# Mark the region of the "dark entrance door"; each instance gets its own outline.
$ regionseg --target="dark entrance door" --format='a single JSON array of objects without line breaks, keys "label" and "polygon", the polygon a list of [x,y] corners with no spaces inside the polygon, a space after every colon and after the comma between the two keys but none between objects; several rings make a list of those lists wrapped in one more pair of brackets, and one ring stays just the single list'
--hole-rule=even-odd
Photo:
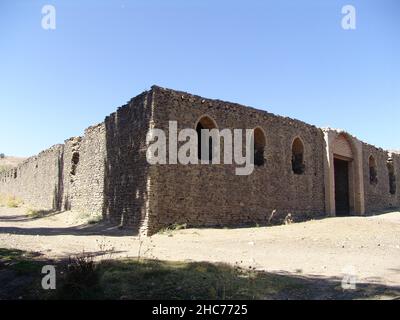
[{"label": "dark entrance door", "polygon": [[349,163],[350,162],[334,158],[334,162],[335,182],[335,197],[336,211],[336,215],[339,216],[349,215],[350,211],[349,198]]}]

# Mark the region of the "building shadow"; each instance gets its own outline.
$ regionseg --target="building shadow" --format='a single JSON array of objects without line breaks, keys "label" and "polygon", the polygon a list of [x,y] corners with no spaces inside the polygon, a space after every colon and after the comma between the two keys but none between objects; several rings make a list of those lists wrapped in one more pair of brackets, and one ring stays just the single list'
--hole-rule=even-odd
[{"label": "building shadow", "polygon": [[32,228],[12,227],[0,227],[0,234],[8,233],[18,235],[37,235],[46,236],[67,235],[82,236],[95,235],[112,236],[117,237],[130,236],[134,236],[138,235],[137,230],[132,227],[126,227],[122,228],[111,223],[105,222],[101,222],[96,224],[84,224],[76,226],[63,228],[59,227],[36,227]]},{"label": "building shadow", "polygon": [[9,215],[0,216],[0,221],[3,222],[22,222],[26,221],[26,222],[39,219],[42,218],[54,216],[64,212],[65,211],[61,211],[54,209],[49,209],[47,210],[29,210],[27,214]]},{"label": "building shadow", "polygon": [[[80,260],[79,268],[68,268],[71,258],[67,256],[60,259],[47,259],[42,256],[34,256],[30,253],[14,249],[0,249],[0,299],[20,299],[21,296],[32,299],[45,299],[49,297],[41,287],[41,275],[40,270],[45,264],[55,265],[57,269],[65,271],[57,277],[57,288],[52,297],[58,299],[121,299],[122,295],[126,299],[189,300],[207,299],[222,300],[341,300],[366,299],[383,299],[400,300],[400,287],[368,282],[355,282],[352,288],[343,286],[341,277],[332,277],[312,275],[303,275],[280,271],[269,272],[260,270],[248,270],[222,263],[196,262],[180,262],[132,258],[120,259],[101,259],[100,268],[91,268],[91,259]],[[86,253],[84,257],[99,257],[107,255],[106,251]],[[98,277],[93,281],[86,281],[92,272],[97,272]],[[106,276],[113,281],[98,281]],[[78,290],[71,285],[71,280],[75,280]],[[7,263],[11,258],[14,264]]]},{"label": "building shadow", "polygon": [[4,216],[0,216],[0,222],[15,222],[28,221],[32,220],[27,216],[17,215],[8,215]]},{"label": "building shadow", "polygon": [[389,208],[384,210],[380,210],[368,212],[364,215],[369,217],[372,216],[377,216],[384,215],[389,213],[393,213],[394,212],[399,211],[399,216],[400,214],[400,207],[392,207],[394,208]]},{"label": "building shadow", "polygon": [[146,188],[148,173],[148,167],[146,157],[146,137],[150,124],[151,114],[152,96],[150,92],[146,92],[132,99],[132,100],[105,119],[106,154],[104,166],[103,216],[104,220],[114,225],[129,226],[135,235],[142,226],[145,219],[147,195]]}]

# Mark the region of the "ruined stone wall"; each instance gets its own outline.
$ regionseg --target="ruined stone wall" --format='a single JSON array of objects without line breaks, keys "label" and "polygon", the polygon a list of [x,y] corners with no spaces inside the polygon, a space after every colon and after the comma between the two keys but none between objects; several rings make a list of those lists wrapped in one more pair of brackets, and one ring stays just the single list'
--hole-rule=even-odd
[{"label": "ruined stone wall", "polygon": [[72,208],[89,214],[98,213],[102,212],[104,200],[104,168],[106,155],[105,132],[105,123],[87,128],[83,137],[75,137],[66,141],[64,148],[63,167],[61,180],[63,181],[63,199],[62,208],[67,210]]},{"label": "ruined stone wall", "polygon": [[[14,169],[0,174],[0,193],[22,198],[29,206],[42,209],[67,210],[73,209],[88,213],[100,213],[112,223],[133,226],[135,231],[151,234],[169,225],[185,223],[189,226],[232,226],[281,222],[290,213],[294,221],[326,215],[325,192],[327,148],[322,130],[306,123],[236,104],[217,100],[212,100],[155,86],[150,90],[137,96],[106,118],[104,122],[88,128],[83,136],[67,139],[63,145],[56,145],[27,160]],[[150,128],[163,129],[167,134],[169,121],[178,121],[178,130],[195,127],[199,119],[205,115],[213,119],[219,129],[249,129],[260,128],[265,134],[264,165],[255,167],[252,174],[245,176],[235,175],[237,164],[227,165],[185,165],[179,164],[149,165],[146,158],[146,136]],[[362,156],[359,167],[362,171],[366,211],[371,212],[400,206],[400,155],[394,154],[392,160],[396,177],[396,194],[390,194],[387,162],[389,153],[359,141],[359,151]],[[292,166],[292,144],[297,137],[303,142],[305,170],[303,174],[294,174]],[[378,183],[370,184],[369,159],[370,154],[376,159]]]},{"label": "ruined stone wall", "polygon": [[[256,167],[251,175],[245,176],[235,175],[235,165],[158,165],[153,177],[157,182],[157,213],[150,216],[150,224],[153,232],[162,227],[175,223],[186,223],[191,226],[236,225],[250,223],[266,223],[275,209],[274,221],[281,220],[290,212],[296,221],[324,213],[324,174],[323,159],[325,150],[322,130],[305,123],[236,104],[215,100],[210,100],[180,92],[154,87],[155,97],[155,127],[168,131],[168,121],[178,120],[178,129],[191,128],[195,129],[196,123],[202,115],[208,115],[216,121],[218,128],[242,129],[260,127],[266,132],[266,145],[264,155],[267,163],[263,166]],[[292,170],[292,141],[299,136],[304,143],[305,171],[304,175],[295,175]]]},{"label": "ruined stone wall", "polygon": [[152,91],[148,91],[134,98],[127,104],[106,118],[104,122],[86,129],[83,137],[74,137],[69,139],[62,145],[57,145],[42,152],[37,156],[29,158],[17,168],[1,174],[0,179],[0,193],[21,198],[27,204],[36,208],[60,210],[77,210],[88,214],[102,213],[104,217],[114,223],[133,226],[145,233],[147,226],[147,213],[151,212],[157,195],[152,191],[153,202],[147,197],[155,184],[148,178],[149,166],[146,159],[146,135],[151,124],[153,114]]},{"label": "ruined stone wall", "polygon": [[60,176],[59,178],[62,184],[62,200],[60,208],[63,210],[71,210],[73,201],[73,192],[74,182],[73,184],[74,179],[71,175],[72,165],[72,155],[75,150],[79,150],[79,143],[82,137],[74,137],[66,140],[64,144],[62,158],[60,162]]},{"label": "ruined stone wall", "polygon": [[52,209],[56,207],[60,197],[59,164],[63,148],[63,145],[56,145],[32,157],[28,158],[16,168],[0,174],[0,193],[5,195],[14,196],[22,199],[33,208],[48,209]]},{"label": "ruined stone wall", "polygon": [[[393,161],[395,169],[396,181],[396,194],[390,194],[389,181],[389,174],[387,164],[389,157],[388,152],[379,148],[363,143],[363,161],[364,187],[366,212],[369,213],[387,209],[400,207],[400,176],[399,178],[400,170],[400,155],[393,154]],[[370,182],[370,176],[369,159],[371,155],[374,157],[376,164],[377,182]]]},{"label": "ruined stone wall", "polygon": [[[129,225],[134,227],[137,232],[140,228],[145,233],[147,226],[147,214],[151,212],[155,201],[150,201],[149,198],[153,183],[149,178],[149,166],[146,159],[146,135],[152,122],[153,112],[153,91],[148,91],[134,98],[126,105],[118,109],[118,111],[107,117],[105,121],[105,137],[106,153],[104,179],[104,192],[105,196],[104,201],[103,213],[111,222],[123,225]],[[157,198],[152,190],[153,199]]]},{"label": "ruined stone wall", "polygon": [[28,205],[40,209],[68,210],[72,209],[81,211],[89,214],[102,212],[104,201],[104,168],[106,152],[105,135],[105,123],[86,129],[83,137],[75,137],[65,141],[64,145],[56,145],[25,161],[16,168],[4,173],[0,180],[0,193],[20,198]]}]

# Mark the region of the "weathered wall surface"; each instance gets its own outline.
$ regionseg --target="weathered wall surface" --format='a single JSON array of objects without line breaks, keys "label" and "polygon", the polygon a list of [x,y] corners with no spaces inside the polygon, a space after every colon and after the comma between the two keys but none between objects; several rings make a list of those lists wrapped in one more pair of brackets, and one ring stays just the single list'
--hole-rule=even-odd
[{"label": "weathered wall surface", "polygon": [[[146,232],[148,213],[152,212],[156,197],[153,191],[154,184],[149,177],[149,166],[146,159],[146,135],[152,122],[153,108],[152,91],[148,91],[134,98],[127,104],[106,118],[104,122],[86,129],[83,137],[74,137],[69,139],[62,145],[57,145],[42,152],[37,156],[28,159],[16,169],[11,170],[0,175],[0,193],[22,198],[27,205],[42,209],[67,210],[78,210],[88,214],[101,213],[108,220],[114,223],[136,227],[136,231]],[[153,202],[148,198],[152,191]]]},{"label": "weathered wall surface", "polygon": [[[154,230],[173,223],[186,223],[192,226],[223,225],[234,225],[246,223],[263,223],[267,222],[273,210],[276,210],[275,219],[280,220],[290,212],[295,219],[302,219],[306,216],[315,216],[324,212],[324,170],[323,166],[324,140],[322,131],[315,127],[296,120],[276,116],[266,112],[226,102],[206,99],[196,96],[155,87],[155,126],[168,132],[168,121],[177,120],[179,129],[188,128],[194,129],[199,118],[206,114],[216,121],[218,128],[242,129],[260,127],[266,132],[266,145],[264,155],[267,163],[263,166],[256,167],[251,175],[245,176],[235,175],[235,165],[157,165],[154,179],[157,183],[157,197],[158,201],[157,214],[150,217],[150,224]],[[295,175],[292,170],[292,142],[298,136],[304,141],[304,153],[306,168],[304,175]]]},{"label": "weathered wall surface", "polygon": [[63,167],[61,171],[62,177],[59,178],[63,181],[63,197],[62,208],[67,210],[72,208],[90,214],[102,212],[104,200],[104,166],[106,155],[105,132],[105,123],[87,128],[83,137],[76,137],[65,141],[63,157]]},{"label": "weathered wall surface", "polygon": [[0,193],[18,197],[32,207],[43,209],[66,210],[72,209],[82,211],[88,214],[102,212],[104,201],[104,166],[106,153],[105,134],[105,125],[103,123],[86,129],[84,137],[75,137],[65,141],[65,145],[56,145],[34,157],[29,158],[15,169],[8,172],[0,179]]},{"label": "weathered wall surface", "polygon": [[[134,227],[137,232],[140,228],[145,233],[147,226],[147,214],[151,212],[155,201],[150,201],[149,197],[152,183],[149,177],[149,166],[146,159],[146,135],[152,122],[153,110],[153,94],[151,90],[132,99],[127,105],[120,108],[114,113],[105,119],[105,141],[106,151],[104,181],[104,200],[103,213],[111,222],[126,225],[130,225]],[[153,199],[155,199],[154,192]]]},{"label": "weathered wall surface", "polygon": [[[364,143],[363,145],[364,181],[365,199],[366,211],[370,213],[381,210],[400,207],[400,183],[399,179],[400,167],[400,155],[393,154],[393,163],[395,168],[396,180],[396,194],[390,194],[389,179],[389,172],[387,167],[387,163],[389,159],[389,155],[387,151],[375,147]],[[370,177],[369,159],[372,155],[376,162],[377,182],[371,184]]]},{"label": "weathered wall surface", "polygon": [[[63,145],[56,145],[27,160],[14,169],[0,175],[0,193],[18,196],[31,206],[43,209],[66,210],[74,209],[88,213],[102,213],[104,218],[116,224],[133,226],[135,231],[150,234],[174,223],[186,223],[190,226],[229,226],[269,222],[274,211],[271,222],[280,222],[290,213],[295,221],[325,215],[328,210],[326,204],[327,146],[323,130],[299,121],[274,115],[266,112],[223,101],[206,99],[185,93],[153,86],[151,90],[139,95],[105,119],[103,123],[88,128],[83,136],[67,139]],[[165,165],[149,165],[146,158],[146,136],[150,128],[163,129],[167,134],[169,121],[177,121],[178,129],[195,128],[198,121],[204,115],[211,117],[220,129],[248,129],[261,128],[265,134],[264,165],[255,167],[252,175],[240,176],[235,174],[236,165],[192,165],[173,164]],[[360,197],[368,212],[391,208],[400,207],[400,155],[394,153],[392,161],[396,177],[396,194],[389,193],[388,152],[360,142],[360,175],[363,179],[364,197]],[[294,174],[292,166],[292,144],[296,137],[303,141],[305,170],[303,174]],[[371,154],[376,159],[378,183],[370,184],[369,158]]]},{"label": "weathered wall surface", "polygon": [[28,159],[15,169],[8,172],[0,180],[0,193],[15,196],[20,198],[33,207],[43,209],[66,210],[73,209],[83,211],[88,214],[102,212],[103,207],[105,146],[105,127],[104,123],[88,128],[83,137],[75,137],[65,141],[65,145],[57,145],[42,152],[37,156]]},{"label": "weathered wall surface", "polygon": [[16,168],[4,173],[0,177],[0,193],[15,196],[23,199],[32,206],[45,209],[51,209],[56,207],[60,197],[59,172],[59,162],[63,147],[62,145],[56,145],[37,155],[26,160]]}]

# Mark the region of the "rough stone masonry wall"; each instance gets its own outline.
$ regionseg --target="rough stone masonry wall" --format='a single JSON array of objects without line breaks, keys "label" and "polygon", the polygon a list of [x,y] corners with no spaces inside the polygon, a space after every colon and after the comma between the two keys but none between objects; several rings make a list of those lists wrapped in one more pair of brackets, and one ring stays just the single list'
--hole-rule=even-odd
[{"label": "rough stone masonry wall", "polygon": [[[208,115],[216,121],[218,128],[242,129],[260,127],[266,132],[266,143],[265,152],[266,164],[261,167],[256,167],[250,176],[237,176],[234,172],[236,165],[158,165],[153,178],[157,183],[157,213],[150,216],[151,233],[162,227],[175,223],[186,223],[190,226],[238,225],[249,223],[266,223],[272,212],[276,209],[275,220],[281,220],[290,212],[295,220],[321,214],[325,211],[324,196],[324,175],[323,160],[325,147],[322,131],[315,127],[296,120],[281,117],[262,111],[227,102],[206,99],[180,92],[154,87],[155,96],[155,127],[168,131],[168,121],[178,120],[178,130],[186,128],[195,128],[197,120],[203,115]],[[304,175],[295,175],[292,170],[292,143],[296,136],[304,141],[306,170]]]},{"label": "rough stone masonry wall", "polygon": [[[148,178],[149,171],[156,168],[149,168],[146,158],[146,135],[151,124],[153,113],[152,91],[148,91],[134,98],[127,104],[106,118],[104,122],[86,129],[83,137],[74,137],[69,139],[62,145],[57,145],[42,152],[37,156],[30,158],[16,168],[1,174],[0,179],[0,193],[21,198],[29,205],[42,209],[67,210],[78,210],[89,214],[102,213],[104,217],[114,223],[136,227],[137,232],[141,231],[146,232],[148,213],[152,212],[156,197],[154,190],[154,182]],[[150,202],[150,191],[152,198]]]},{"label": "rough stone masonry wall", "polygon": [[62,177],[63,185],[63,197],[62,208],[67,210],[72,208],[89,214],[102,213],[104,201],[104,168],[106,156],[105,129],[105,123],[87,128],[83,137],[75,137],[65,141],[64,150]]},{"label": "rough stone masonry wall", "polygon": [[[102,212],[104,217],[114,223],[133,226],[136,232],[151,234],[174,223],[186,223],[190,226],[228,226],[259,223],[266,223],[275,211],[272,221],[281,221],[289,212],[296,221],[324,214],[326,210],[324,198],[324,171],[325,143],[322,130],[297,120],[276,116],[267,112],[223,101],[206,99],[186,93],[155,87],[139,95],[105,119],[103,123],[88,128],[83,137],[75,137],[68,140],[62,145],[56,145],[25,161],[16,168],[0,174],[0,193],[17,196],[33,207],[43,209],[67,210],[72,209],[90,213]],[[218,128],[242,129],[260,127],[266,133],[265,164],[255,168],[253,174],[246,176],[235,175],[236,165],[148,165],[146,158],[146,134],[151,127],[168,130],[168,120],[178,121],[178,129],[193,128],[202,115],[208,115],[216,121]],[[397,191],[395,195],[390,194],[387,164],[388,152],[363,143],[363,168],[366,209],[370,212],[400,206],[400,155],[394,153],[393,161],[397,178]],[[299,136],[304,144],[305,174],[295,175],[292,170],[292,141]],[[370,185],[368,159],[372,153],[377,163],[378,184]]]},{"label": "rough stone masonry wall", "polygon": [[25,161],[16,168],[4,173],[0,179],[0,193],[20,198],[28,205],[40,209],[68,210],[72,209],[81,211],[88,214],[97,213],[102,213],[104,202],[104,166],[106,154],[105,133],[105,123],[86,129],[83,137],[75,137],[65,141],[64,145],[56,145]]},{"label": "rough stone masonry wall", "polygon": [[154,211],[153,207],[156,203],[156,195],[153,189],[154,183],[149,177],[149,171],[156,168],[149,168],[146,158],[146,135],[152,123],[153,111],[153,91],[148,91],[134,98],[126,105],[105,119],[105,129],[106,153],[104,179],[104,200],[103,213],[111,222],[135,227],[135,232],[141,231],[146,232],[148,215]]},{"label": "rough stone masonry wall", "polygon": [[44,151],[43,151],[36,156],[29,158],[15,168],[1,174],[0,179],[0,193],[5,195],[14,196],[22,199],[33,208],[48,209],[52,209],[56,207],[59,202],[60,195],[59,166],[59,162],[63,147],[62,145],[56,145]]},{"label": "rough stone masonry wall", "polygon": [[[394,154],[393,159],[396,176],[396,192],[394,195],[390,194],[389,181],[389,174],[387,166],[387,162],[389,157],[388,152],[382,149],[363,143],[363,158],[364,190],[366,211],[369,213],[387,209],[396,208],[400,207],[400,155]],[[375,184],[370,182],[369,159],[372,154],[376,162],[377,174],[377,183]]]}]

